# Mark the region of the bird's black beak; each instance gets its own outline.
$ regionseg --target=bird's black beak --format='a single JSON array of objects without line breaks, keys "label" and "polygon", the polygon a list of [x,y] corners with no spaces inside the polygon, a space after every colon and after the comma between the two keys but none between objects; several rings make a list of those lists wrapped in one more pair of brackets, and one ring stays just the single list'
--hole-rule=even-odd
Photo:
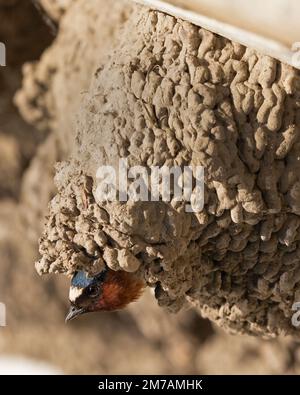
[{"label": "bird's black beak", "polygon": [[70,321],[74,319],[78,316],[83,314],[87,311],[83,308],[78,308],[74,306],[71,306],[67,315],[65,319],[65,323],[66,322]]}]

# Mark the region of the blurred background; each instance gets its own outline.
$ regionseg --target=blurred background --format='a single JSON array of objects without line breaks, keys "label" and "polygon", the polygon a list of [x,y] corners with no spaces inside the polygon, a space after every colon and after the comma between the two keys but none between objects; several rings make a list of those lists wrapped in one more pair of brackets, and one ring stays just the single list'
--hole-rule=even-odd
[{"label": "blurred background", "polygon": [[13,102],[14,93],[21,87],[24,64],[38,59],[55,38],[55,25],[49,26],[31,1],[9,0],[0,0],[0,41],[5,43],[7,48],[7,67],[0,67],[0,301],[7,305],[7,327],[0,327],[0,373],[99,374],[211,374],[300,373],[300,346],[290,339],[265,340],[249,337],[231,336],[200,317],[197,310],[184,311],[177,315],[170,315],[157,306],[151,291],[146,292],[143,298],[125,311],[86,316],[66,325],[64,319],[68,306],[68,280],[62,276],[56,276],[39,278],[33,265],[38,255],[37,241],[41,231],[48,202],[55,192],[53,181],[53,165],[59,158],[59,151],[52,149],[57,141],[46,131],[38,131],[23,120]]}]

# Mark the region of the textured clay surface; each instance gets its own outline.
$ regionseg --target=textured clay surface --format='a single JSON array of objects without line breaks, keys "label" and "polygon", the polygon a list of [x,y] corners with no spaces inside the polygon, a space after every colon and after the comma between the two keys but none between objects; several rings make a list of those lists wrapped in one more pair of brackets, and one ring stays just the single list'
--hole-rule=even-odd
[{"label": "textured clay surface", "polygon": [[[183,21],[142,7],[137,7],[127,23],[108,60],[98,68],[79,115],[76,140],[71,160],[58,165],[56,179],[59,192],[51,203],[49,219],[39,248],[43,256],[37,264],[38,273],[59,272],[71,273],[81,267],[94,273],[105,263],[114,270],[141,271],[150,286],[155,286],[158,303],[172,311],[179,311],[183,306],[191,304],[199,307],[203,315],[232,331],[269,335],[295,332],[291,326],[292,304],[300,299],[299,284],[300,279],[299,256],[300,196],[299,71]],[[186,214],[183,203],[117,203],[99,204],[95,201],[96,171],[103,164],[116,165],[120,157],[128,158],[129,165],[201,165],[205,167],[205,210],[199,214]]]}]

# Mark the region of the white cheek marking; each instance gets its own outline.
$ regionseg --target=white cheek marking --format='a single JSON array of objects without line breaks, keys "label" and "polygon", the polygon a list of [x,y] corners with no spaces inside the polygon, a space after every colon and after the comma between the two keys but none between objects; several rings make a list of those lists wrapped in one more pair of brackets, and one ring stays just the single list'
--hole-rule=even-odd
[{"label": "white cheek marking", "polygon": [[78,297],[82,295],[83,291],[84,290],[76,287],[70,287],[69,296],[70,303],[71,302],[75,302]]}]

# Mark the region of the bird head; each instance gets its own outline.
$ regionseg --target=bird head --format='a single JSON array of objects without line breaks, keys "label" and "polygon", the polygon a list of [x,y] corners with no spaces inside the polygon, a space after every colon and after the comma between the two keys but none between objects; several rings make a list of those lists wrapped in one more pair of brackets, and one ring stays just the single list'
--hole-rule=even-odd
[{"label": "bird head", "polygon": [[70,289],[69,293],[70,309],[65,321],[69,321],[80,315],[91,312],[104,311],[114,311],[122,309],[132,302],[138,299],[141,295],[145,287],[144,281],[134,274],[123,271],[114,271],[108,268],[106,268],[95,276],[89,276],[85,271],[79,271],[75,273],[71,281]]}]

